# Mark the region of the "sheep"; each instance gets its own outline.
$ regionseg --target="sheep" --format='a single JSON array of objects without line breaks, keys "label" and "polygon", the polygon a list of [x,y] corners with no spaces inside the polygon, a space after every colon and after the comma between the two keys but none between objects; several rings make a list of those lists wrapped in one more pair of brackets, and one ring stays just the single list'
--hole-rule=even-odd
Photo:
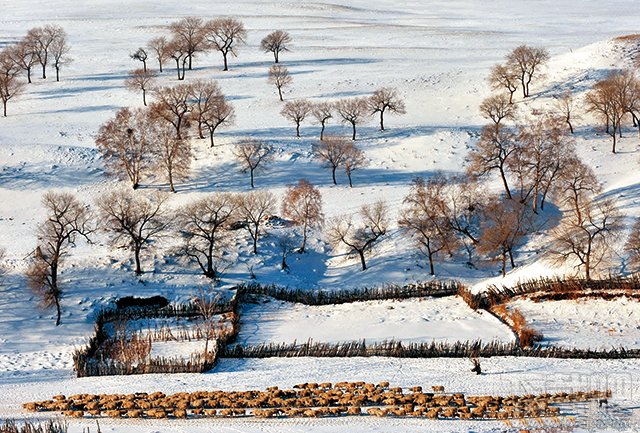
[{"label": "sheep", "polygon": [[431,386],[432,390],[436,393],[444,393],[445,389],[444,386]]},{"label": "sheep", "polygon": [[182,419],[187,418],[187,411],[183,409],[176,409],[173,414],[175,418]]}]

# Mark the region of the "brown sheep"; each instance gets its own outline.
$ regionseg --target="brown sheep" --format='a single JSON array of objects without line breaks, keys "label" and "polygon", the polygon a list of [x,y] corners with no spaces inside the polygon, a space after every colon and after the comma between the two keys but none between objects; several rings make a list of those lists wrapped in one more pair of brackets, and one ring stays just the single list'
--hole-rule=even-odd
[{"label": "brown sheep", "polygon": [[432,390],[437,393],[444,393],[445,389],[444,386],[431,386]]},{"label": "brown sheep", "polygon": [[187,418],[187,411],[183,409],[176,409],[173,414],[175,418],[177,418],[182,419]]}]

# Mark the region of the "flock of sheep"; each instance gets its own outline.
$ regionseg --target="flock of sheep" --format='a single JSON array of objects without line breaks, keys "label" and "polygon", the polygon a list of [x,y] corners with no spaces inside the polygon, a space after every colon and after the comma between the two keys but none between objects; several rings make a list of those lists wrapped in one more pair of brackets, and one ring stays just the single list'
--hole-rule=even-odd
[{"label": "flock of sheep", "polygon": [[558,417],[560,408],[553,404],[581,402],[592,400],[605,401],[611,395],[611,391],[596,391],[500,397],[496,396],[466,396],[461,393],[445,393],[443,386],[435,386],[427,393],[419,386],[409,388],[406,393],[399,387],[389,387],[389,382],[382,382],[377,385],[363,382],[340,382],[335,384],[327,383],[308,383],[296,385],[291,389],[268,388],[264,391],[199,391],[191,393],[184,392],[168,395],[161,392],[127,394],[80,394],[67,397],[59,395],[50,400],[23,404],[28,411],[55,411],[67,416],[80,418],[86,415],[120,418],[155,418],[224,417],[252,416],[262,418],[285,417],[321,417],[351,415],[414,417],[425,417],[431,419],[490,419],[503,420],[532,418],[541,421],[541,417]]}]

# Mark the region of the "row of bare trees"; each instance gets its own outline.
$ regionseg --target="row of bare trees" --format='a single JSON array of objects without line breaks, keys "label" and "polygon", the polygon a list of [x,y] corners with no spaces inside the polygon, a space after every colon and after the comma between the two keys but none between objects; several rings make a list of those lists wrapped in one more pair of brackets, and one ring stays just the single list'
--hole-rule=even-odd
[{"label": "row of bare trees", "polygon": [[[396,89],[384,87],[377,90],[369,97],[359,97],[342,99],[335,102],[325,102],[313,103],[304,99],[291,100],[285,103],[280,113],[284,117],[292,122],[296,128],[296,137],[300,137],[300,126],[308,117],[313,117],[321,127],[320,140],[324,140],[324,133],[327,122],[337,115],[344,124],[349,124],[352,129],[352,140],[356,140],[357,126],[363,123],[371,116],[377,114],[379,118],[380,130],[384,130],[384,116],[389,113],[398,114],[406,114],[404,102],[398,93]],[[278,68],[283,68],[279,65],[274,66]],[[270,71],[270,81],[272,76]]]},{"label": "row of bare trees", "polygon": [[0,98],[3,104],[3,116],[7,117],[7,106],[9,101],[20,94],[24,88],[24,84],[19,75],[24,72],[28,83],[32,83],[32,70],[36,65],[40,65],[43,79],[47,78],[47,68],[50,64],[56,71],[56,81],[60,81],[60,71],[63,66],[71,62],[72,58],[68,55],[70,48],[65,30],[61,27],[56,25],[47,25],[32,28],[27,33],[18,43],[12,44],[0,50]]},{"label": "row of bare trees", "polygon": [[[246,43],[247,32],[242,22],[236,18],[228,17],[216,18],[208,21],[196,16],[188,16],[168,25],[168,35],[156,37],[150,40],[145,47],[140,47],[129,56],[133,59],[142,62],[143,70],[147,72],[147,62],[152,59],[158,62],[159,72],[163,72],[165,62],[171,61],[175,62],[178,80],[184,80],[186,70],[192,70],[194,56],[212,51],[217,51],[222,55],[224,72],[229,69],[229,56],[237,56],[237,48]],[[270,33],[262,39],[260,47],[264,52],[273,54],[275,63],[278,63],[280,54],[289,50],[292,42],[292,37],[287,31],[277,30]]]}]

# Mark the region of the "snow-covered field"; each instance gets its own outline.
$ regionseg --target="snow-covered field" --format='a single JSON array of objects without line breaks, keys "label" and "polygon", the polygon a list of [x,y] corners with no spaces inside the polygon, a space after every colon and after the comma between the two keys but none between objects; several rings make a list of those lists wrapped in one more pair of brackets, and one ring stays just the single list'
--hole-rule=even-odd
[{"label": "snow-covered field", "polygon": [[[93,333],[94,310],[118,296],[159,294],[182,301],[210,283],[192,267],[163,256],[173,244],[171,237],[160,242],[155,253],[144,257],[144,268],[155,270],[135,278],[128,252],[110,247],[103,234],[95,234],[93,245],[77,244],[66,261],[61,276],[64,290],[62,326],[56,328],[50,312],[40,312],[22,277],[26,258],[37,244],[36,226],[45,216],[40,197],[49,189],[72,191],[92,206],[118,183],[107,176],[94,143],[95,131],[122,106],[141,106],[140,96],[123,88],[127,72],[139,66],[128,54],[164,32],[163,27],[182,16],[234,16],[244,21],[249,37],[224,74],[218,53],[198,56],[186,79],[215,78],[236,109],[236,125],[221,131],[214,149],[203,140],[194,140],[196,157],[189,180],[179,183],[168,203],[174,208],[213,191],[248,191],[248,180],[231,157],[231,145],[240,138],[256,137],[276,146],[276,159],[268,171],[257,176],[256,186],[279,194],[302,176],[321,188],[327,218],[354,212],[361,204],[387,199],[394,221],[413,177],[463,170],[468,147],[484,122],[476,109],[490,91],[485,81],[489,68],[520,43],[548,47],[552,56],[542,81],[533,84],[531,101],[520,105],[543,106],[566,87],[582,93],[610,69],[629,65],[626,51],[610,38],[639,31],[640,11],[632,0],[583,0],[409,1],[348,0],[341,3],[237,1],[229,2],[146,0],[48,0],[0,1],[0,47],[20,39],[32,27],[51,23],[63,26],[69,35],[74,62],[62,70],[60,83],[36,78],[21,97],[9,102],[9,117],[0,119],[0,247],[6,247],[10,272],[0,287],[0,418],[22,416],[20,402],[47,398],[57,393],[91,392],[178,391],[204,388],[244,389],[311,381],[388,380],[401,386],[443,384],[449,389],[477,393],[522,393],[543,391],[548,383],[589,388],[608,376],[621,384],[614,401],[628,409],[640,406],[640,361],[580,361],[497,358],[483,361],[484,376],[471,375],[468,360],[330,359],[223,360],[211,374],[73,379],[71,352]],[[379,86],[395,86],[406,101],[407,115],[387,117],[387,131],[379,132],[373,119],[358,130],[359,142],[370,164],[355,173],[353,190],[340,172],[337,186],[330,185],[330,172],[312,159],[310,150],[320,128],[303,123],[301,139],[294,138],[294,128],[280,116],[276,90],[265,82],[272,58],[258,49],[261,38],[278,27],[292,33],[293,49],[281,57],[295,80],[285,99],[306,98],[316,101],[371,94]],[[242,341],[272,341],[309,338],[334,341],[342,332],[369,339],[450,338],[453,327],[438,328],[438,321],[456,325],[455,335],[510,336],[491,318],[480,317],[463,306],[436,300],[402,303],[404,313],[374,305],[362,311],[356,323],[347,319],[352,310],[287,307],[256,312],[257,333],[243,328]],[[242,281],[253,271],[258,281],[304,288],[342,288],[391,282],[401,283],[427,279],[425,259],[417,256],[394,224],[369,259],[369,270],[361,273],[357,259],[331,249],[319,232],[312,235],[307,254],[290,256],[290,273],[281,272],[274,237],[263,239],[258,257],[250,254],[247,239],[239,239],[238,262],[225,271],[225,283]],[[333,431],[505,431],[506,426],[493,423],[433,422],[410,420],[352,419],[155,423],[101,420],[102,431],[188,432]],[[543,334],[554,344],[601,346],[620,345],[638,346],[637,305],[619,300],[613,307],[537,305],[524,316],[540,317]],[[617,155],[611,155],[608,137],[595,129],[591,118],[585,114],[575,123],[578,154],[595,170],[608,197],[613,198],[628,221],[640,214],[640,176],[637,169],[640,141],[634,131],[625,131]],[[541,233],[532,237],[516,252],[517,267],[503,281],[495,264],[479,262],[478,269],[468,269],[464,257],[436,262],[437,277],[460,279],[477,286],[574,271],[553,266],[542,250],[549,240]],[[350,129],[334,120],[327,132],[344,136]],[[152,177],[143,181],[144,190],[167,189]],[[177,83],[172,67],[159,80],[165,86]],[[614,273],[627,271],[620,259],[611,266]],[[73,422],[74,433],[91,423]],[[558,216],[551,210],[541,218],[551,220]]]},{"label": "snow-covered field", "polygon": [[491,341],[510,342],[514,340],[513,333],[495,317],[484,311],[475,312],[459,297],[423,298],[399,301],[373,301],[321,306],[310,306],[273,300],[255,303],[243,303],[240,312],[240,332],[236,341],[244,346],[265,343],[303,343],[310,339],[319,343],[333,343],[365,340],[370,343],[391,340],[413,343],[424,342]]},{"label": "snow-covered field", "polygon": [[640,348],[640,307],[635,299],[620,298],[615,300],[588,299],[536,302],[520,299],[509,304],[509,306],[520,310],[526,319],[528,324],[543,334],[543,344],[559,346],[598,349],[625,348]]}]

